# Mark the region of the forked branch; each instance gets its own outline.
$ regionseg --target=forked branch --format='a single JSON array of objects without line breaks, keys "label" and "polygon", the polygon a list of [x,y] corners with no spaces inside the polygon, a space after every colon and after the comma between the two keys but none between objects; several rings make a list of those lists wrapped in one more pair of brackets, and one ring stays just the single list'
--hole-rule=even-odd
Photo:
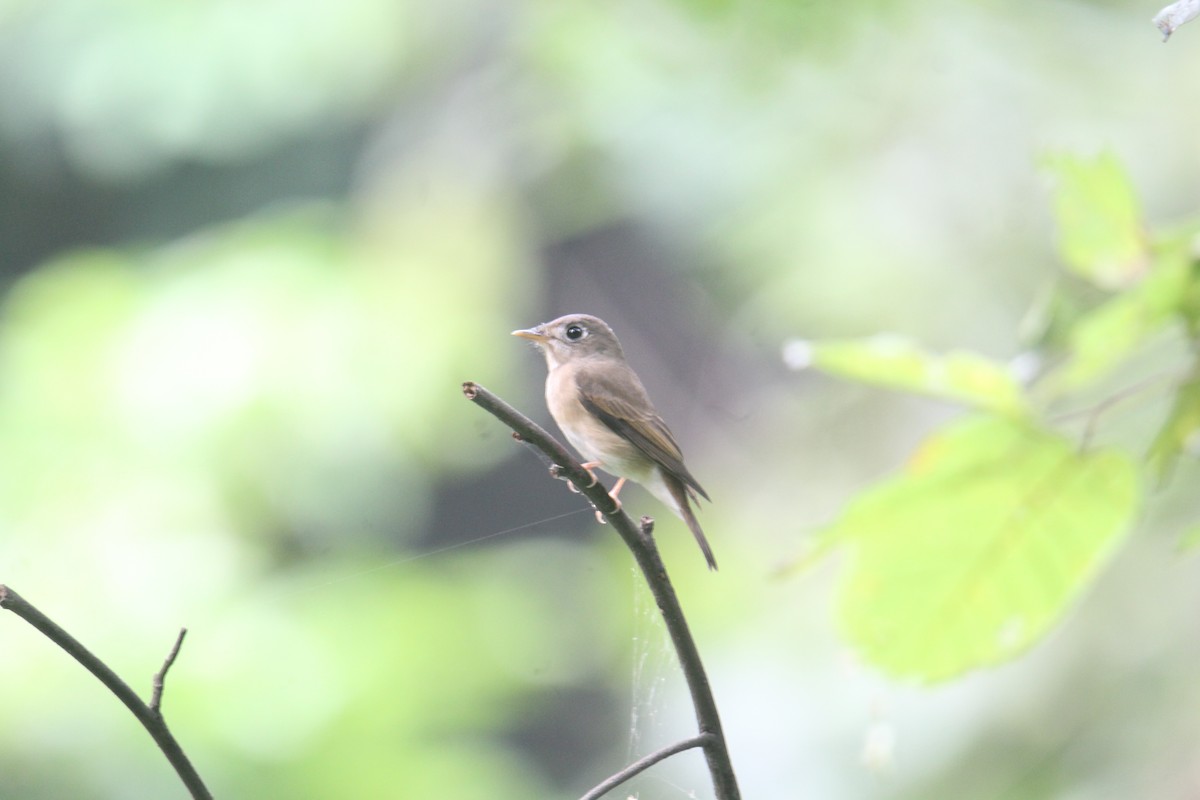
[{"label": "forked branch", "polygon": [[113,671],[72,636],[9,587],[0,584],[0,608],[7,609],[26,621],[75,659],[105,685],[134,715],[150,734],[195,800],[212,800],[212,796],[179,744],[169,730],[161,713],[162,689],[166,675],[178,654],[187,629],[181,631],[171,651],[153,680],[151,703],[147,704]]}]

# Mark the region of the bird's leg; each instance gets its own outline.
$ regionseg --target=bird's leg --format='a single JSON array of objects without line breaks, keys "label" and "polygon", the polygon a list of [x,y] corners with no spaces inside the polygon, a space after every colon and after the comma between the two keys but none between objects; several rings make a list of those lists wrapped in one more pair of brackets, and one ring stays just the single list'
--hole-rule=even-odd
[{"label": "bird's leg", "polygon": [[594,487],[599,480],[593,471],[594,468],[602,467],[603,463],[599,461],[590,461],[581,464],[582,468],[587,471],[592,480],[590,484],[588,484],[588,488]]},{"label": "bird's leg", "polygon": [[[582,468],[586,471],[592,479],[587,488],[595,486],[599,479],[592,470],[595,468],[603,466],[602,462],[598,461],[590,461],[581,464]],[[579,493],[580,490],[568,479],[568,488],[574,493]]]},{"label": "bird's leg", "polygon": [[[614,502],[618,511],[623,507],[618,498],[619,493],[626,481],[626,477],[620,477],[614,487],[608,494]],[[598,521],[602,524],[606,523],[605,515],[598,510],[596,510],[595,514]]]},{"label": "bird's leg", "polygon": [[618,510],[622,507],[618,497],[619,493],[626,482],[626,477],[620,477],[614,487],[609,493],[610,496],[616,505]]}]

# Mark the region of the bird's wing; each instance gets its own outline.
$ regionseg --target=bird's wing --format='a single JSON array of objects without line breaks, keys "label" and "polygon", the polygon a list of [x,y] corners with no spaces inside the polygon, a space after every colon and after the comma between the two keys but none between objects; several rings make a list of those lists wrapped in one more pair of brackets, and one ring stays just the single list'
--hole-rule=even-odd
[{"label": "bird's wing", "polygon": [[706,499],[708,495],[684,465],[682,452],[665,423],[655,410],[635,373],[629,370],[616,377],[609,372],[580,371],[575,377],[581,404],[613,431],[633,444],[666,471],[676,476]]}]

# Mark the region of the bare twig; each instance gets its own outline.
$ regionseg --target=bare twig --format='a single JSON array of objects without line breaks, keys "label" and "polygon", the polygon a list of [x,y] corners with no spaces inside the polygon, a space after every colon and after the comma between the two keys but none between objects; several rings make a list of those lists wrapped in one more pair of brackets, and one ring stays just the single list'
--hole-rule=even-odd
[{"label": "bare twig", "polygon": [[631,764],[592,789],[582,796],[580,800],[599,800],[604,794],[668,757],[695,747],[704,747],[710,737],[706,733],[678,742],[654,752]]},{"label": "bare twig", "polygon": [[1200,13],[1200,0],[1177,0],[1159,11],[1152,21],[1163,35],[1163,42],[1166,42],[1178,27],[1196,18]]},{"label": "bare twig", "polygon": [[161,716],[161,705],[165,679],[166,675],[178,656],[182,644],[187,632],[187,628],[182,628],[173,646],[160,669],[154,676],[152,682],[152,694],[149,708]]},{"label": "bare twig", "polygon": [[178,653],[185,631],[180,634],[171,652],[154,679],[154,692],[151,704],[143,703],[137,694],[103,662],[73,637],[9,587],[0,584],[0,608],[7,609],[23,619],[71,656],[106,686],[134,715],[152,737],[195,800],[212,800],[212,796],[182,749],[169,730],[160,712],[162,681]]},{"label": "bare twig", "polygon": [[543,429],[495,395],[477,384],[469,382],[463,384],[464,395],[512,429],[519,438],[544,453],[557,467],[557,472],[569,479],[592,504],[607,517],[632,553],[659,607],[690,691],[700,733],[691,746],[702,746],[718,800],[740,800],[740,794],[712,691],[699,654],[679,602],[652,537],[652,521],[645,517],[640,527],[608,496],[608,488],[598,481],[589,486],[593,478],[567,450]]}]

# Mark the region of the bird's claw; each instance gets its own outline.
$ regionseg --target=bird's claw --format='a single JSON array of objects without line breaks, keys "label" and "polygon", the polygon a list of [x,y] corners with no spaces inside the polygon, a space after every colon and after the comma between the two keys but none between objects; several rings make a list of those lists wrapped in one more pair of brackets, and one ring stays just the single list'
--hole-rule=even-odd
[{"label": "bird's claw", "polygon": [[[622,505],[617,496],[613,493],[609,493],[610,498],[613,500],[615,507],[613,514],[617,513],[622,509]],[[601,524],[607,524],[606,514],[598,509],[596,509],[595,514],[597,521]]]},{"label": "bird's claw", "polygon": [[593,470],[594,468],[602,466],[602,462],[596,461],[591,461],[581,464],[582,468],[587,472],[591,479],[591,481],[586,488],[594,487],[598,482],[598,478]]},{"label": "bird's claw", "polygon": [[[555,464],[550,467],[551,476],[556,479],[564,480],[567,484],[570,491],[574,493],[580,493],[581,490],[568,478],[563,475],[564,468],[559,465]],[[591,479],[591,482],[587,484],[585,488],[593,488],[599,481],[592,468],[600,465],[600,462],[588,462],[581,465]]]}]

